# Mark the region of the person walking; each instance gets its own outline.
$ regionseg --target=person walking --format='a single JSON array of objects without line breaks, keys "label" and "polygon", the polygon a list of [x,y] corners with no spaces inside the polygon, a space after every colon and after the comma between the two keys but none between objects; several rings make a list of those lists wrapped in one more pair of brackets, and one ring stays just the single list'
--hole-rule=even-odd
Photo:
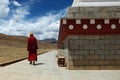
[{"label": "person walking", "polygon": [[38,46],[37,41],[32,32],[30,32],[30,37],[28,37],[27,41],[27,45],[28,57],[28,61],[30,61],[30,65],[31,64],[35,65],[35,61],[37,61],[37,52]]}]

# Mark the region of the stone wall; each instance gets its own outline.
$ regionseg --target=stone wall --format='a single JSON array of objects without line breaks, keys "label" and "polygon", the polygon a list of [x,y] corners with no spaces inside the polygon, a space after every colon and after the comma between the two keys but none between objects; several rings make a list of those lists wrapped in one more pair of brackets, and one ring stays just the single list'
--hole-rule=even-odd
[{"label": "stone wall", "polygon": [[67,13],[66,17],[69,19],[70,18],[80,18],[84,19],[87,18],[91,19],[92,18],[97,18],[95,19],[100,18],[109,18],[107,19],[112,18],[120,18],[120,6],[104,6],[106,7],[102,6],[91,7],[93,6],[89,7],[69,7]]},{"label": "stone wall", "polygon": [[82,69],[80,70],[85,69],[83,70],[90,69],[98,69],[96,70],[101,69],[120,69],[120,35],[77,35],[79,36],[75,35],[69,35],[65,41],[65,46],[66,44],[65,48],[68,48],[68,58],[67,58],[69,62],[68,63],[68,69]]}]

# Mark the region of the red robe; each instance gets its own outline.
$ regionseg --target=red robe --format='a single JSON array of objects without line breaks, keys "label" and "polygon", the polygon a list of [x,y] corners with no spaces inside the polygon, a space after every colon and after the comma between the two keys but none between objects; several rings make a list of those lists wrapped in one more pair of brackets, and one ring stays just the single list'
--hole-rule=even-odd
[{"label": "red robe", "polygon": [[37,61],[37,51],[38,47],[36,38],[34,36],[30,36],[27,41],[27,51],[29,51],[28,58],[29,61],[33,61],[33,60]]}]

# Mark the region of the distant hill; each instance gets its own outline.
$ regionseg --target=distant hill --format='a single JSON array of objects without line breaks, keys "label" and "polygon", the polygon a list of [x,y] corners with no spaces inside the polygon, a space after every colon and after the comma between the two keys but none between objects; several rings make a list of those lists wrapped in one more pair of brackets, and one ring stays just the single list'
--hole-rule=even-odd
[{"label": "distant hill", "polygon": [[[11,36],[3,34],[0,34],[0,46],[6,46],[19,47],[24,48],[25,47],[26,49],[27,43],[27,37],[21,36]],[[52,49],[56,48],[57,45],[55,44],[48,43],[40,41],[38,41],[38,44],[39,48],[49,48],[47,49],[51,48],[49,49],[54,48]]]},{"label": "distant hill", "polygon": [[53,38],[49,38],[41,40],[44,42],[51,43],[57,43],[57,40]]}]

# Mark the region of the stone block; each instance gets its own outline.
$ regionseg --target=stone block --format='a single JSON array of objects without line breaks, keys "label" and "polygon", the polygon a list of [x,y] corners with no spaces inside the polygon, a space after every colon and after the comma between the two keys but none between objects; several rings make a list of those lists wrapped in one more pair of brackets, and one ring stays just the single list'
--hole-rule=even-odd
[{"label": "stone block", "polygon": [[120,67],[120,60],[116,60],[116,65],[119,65]]},{"label": "stone block", "polygon": [[80,11],[79,7],[70,7],[69,9],[68,7],[68,12],[80,12]]},{"label": "stone block", "polygon": [[107,11],[111,11],[116,12],[120,11],[120,6],[110,6],[112,7],[107,7],[103,10]]},{"label": "stone block", "polygon": [[79,50],[83,50],[84,48],[84,46],[83,48],[84,44],[82,45],[83,44],[79,45]]},{"label": "stone block", "polygon": [[68,37],[68,41],[70,39],[79,39],[79,37],[74,35],[69,35]]},{"label": "stone block", "polygon": [[90,55],[95,54],[95,50],[89,50],[89,53]]},{"label": "stone block", "polygon": [[117,19],[120,15],[120,11],[118,12],[116,12],[116,17]]},{"label": "stone block", "polygon": [[73,13],[68,13],[67,17],[70,18],[72,18],[76,15]]},{"label": "stone block", "polygon": [[73,43],[74,45],[74,40],[70,39],[68,40],[68,44],[72,45]]},{"label": "stone block", "polygon": [[79,69],[80,70],[84,70],[85,68],[85,66],[79,66],[78,70]]},{"label": "stone block", "polygon": [[76,70],[74,66],[67,65],[67,68],[70,70]]},{"label": "stone block", "polygon": [[75,16],[72,18],[83,18],[81,19],[91,18],[95,15],[91,12],[84,14],[86,13],[82,12],[80,13],[75,13]]},{"label": "stone block", "polygon": [[117,40],[117,39],[120,40],[120,35],[105,35],[105,39],[112,40],[112,39]]},{"label": "stone block", "polygon": [[120,50],[116,50],[115,52],[116,56],[117,54],[120,55]]},{"label": "stone block", "polygon": [[110,65],[116,65],[116,60],[111,60],[110,63]]},{"label": "stone block", "polygon": [[109,50],[95,50],[95,54],[97,54],[104,55],[109,54]]},{"label": "stone block", "polygon": [[81,40],[84,40],[84,37],[86,36],[82,35],[77,36],[80,37],[77,39]]},{"label": "stone block", "polygon": [[105,46],[100,44],[99,45],[99,50],[101,50],[105,49]]},{"label": "stone block", "polygon": [[92,50],[95,49],[93,50],[99,49],[99,45],[84,45],[84,49],[88,49]]},{"label": "stone block", "polygon": [[95,65],[102,65],[103,66],[111,64],[110,63],[110,61],[100,60],[99,61],[95,61]]},{"label": "stone block", "polygon": [[95,40],[89,40],[89,44],[95,44]]},{"label": "stone block", "polygon": [[105,55],[105,59],[110,60],[115,60],[119,59],[119,55]]},{"label": "stone block", "polygon": [[99,39],[101,40],[105,40],[105,35],[99,35]]},{"label": "stone block", "polygon": [[79,66],[78,60],[74,60],[73,63],[74,66]]},{"label": "stone block", "polygon": [[114,44],[113,45],[117,43],[116,40],[112,39],[111,41],[110,39],[110,44]]},{"label": "stone block", "polygon": [[94,54],[90,55],[85,55],[85,59],[88,60],[98,60],[99,59],[99,55],[95,55]]},{"label": "stone block", "polygon": [[[96,16],[97,17],[98,16],[100,18],[106,18],[106,19],[110,18],[110,13],[102,11],[103,12],[99,12]],[[107,24],[109,24],[108,22]],[[106,24],[106,23],[105,22],[105,24]]]},{"label": "stone block", "polygon": [[95,44],[110,44],[110,40],[95,40]]},{"label": "stone block", "polygon": [[75,12],[74,16],[75,18],[80,17],[81,14],[79,12]]},{"label": "stone block", "polygon": [[110,55],[115,55],[116,54],[116,50],[114,50],[110,49],[109,52]]},{"label": "stone block", "polygon": [[88,60],[78,60],[80,61],[76,61],[76,65],[77,65],[81,66],[90,65],[90,61]]},{"label": "stone block", "polygon": [[80,55],[79,58],[79,60],[84,60],[84,55]]},{"label": "stone block", "polygon": [[100,68],[100,66],[85,66],[85,70],[99,70]]},{"label": "stone block", "polygon": [[98,39],[96,40],[100,39],[100,36],[98,35],[87,35],[83,38],[90,40],[92,39],[92,40],[96,39],[94,40]]},{"label": "stone block", "polygon": [[79,49],[79,46],[75,45],[70,45],[67,47],[71,50],[75,49]]},{"label": "stone block", "polygon": [[92,11],[98,12],[100,10],[96,7],[97,8],[93,7],[83,7],[85,10],[85,12],[94,12]]},{"label": "stone block", "polygon": [[75,50],[74,53],[74,55],[80,55],[80,50]]},{"label": "stone block", "polygon": [[74,40],[74,44],[89,44],[89,40]]},{"label": "stone block", "polygon": [[92,66],[95,65],[95,61],[94,60],[90,60],[90,65],[88,66]]},{"label": "stone block", "polygon": [[86,9],[83,7],[79,7],[80,12],[86,12]]},{"label": "stone block", "polygon": [[68,69],[73,70],[84,70],[86,68],[83,66],[68,66]]},{"label": "stone block", "polygon": [[110,12],[109,15],[110,18],[117,18],[116,13],[117,12]]},{"label": "stone block", "polygon": [[114,43],[118,45],[120,44],[120,39],[118,40],[113,40],[117,43]]},{"label": "stone block", "polygon": [[99,59],[101,60],[105,60],[105,55],[101,55],[103,54],[99,55]]},{"label": "stone block", "polygon": [[75,49],[74,54],[79,55],[88,55],[89,54],[89,50],[76,50]]},{"label": "stone block", "polygon": [[79,59],[79,55],[70,55],[73,61],[74,60],[78,60]]},{"label": "stone block", "polygon": [[103,49],[114,50],[119,50],[120,49],[120,45],[105,45],[105,48]]},{"label": "stone block", "polygon": [[69,50],[69,55],[74,55],[74,50]]},{"label": "stone block", "polygon": [[100,69],[103,70],[120,70],[120,66],[100,66]]}]

